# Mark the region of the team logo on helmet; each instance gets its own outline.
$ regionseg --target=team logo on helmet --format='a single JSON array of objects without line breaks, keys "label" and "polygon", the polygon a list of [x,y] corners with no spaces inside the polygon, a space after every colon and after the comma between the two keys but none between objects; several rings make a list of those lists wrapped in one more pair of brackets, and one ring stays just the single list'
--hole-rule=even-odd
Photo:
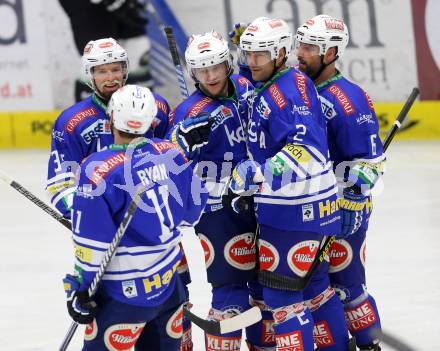
[{"label": "team logo on helmet", "polygon": [[214,247],[210,241],[206,236],[202,234],[198,234],[201,244],[204,254],[206,268],[210,268],[209,267],[212,263],[214,259],[215,255]]},{"label": "team logo on helmet", "polygon": [[105,332],[104,337],[104,341],[106,346],[108,350],[113,351],[126,351],[131,350],[136,343],[145,326],[145,323],[126,323],[122,324],[118,324],[110,326]]},{"label": "team logo on helmet", "polygon": [[332,18],[333,19],[327,19],[325,20],[325,24],[327,29],[331,29],[335,30],[344,31],[344,24],[342,20],[340,20]]},{"label": "team logo on helmet", "polygon": [[171,337],[175,339],[178,339],[182,337],[183,331],[183,308],[181,307],[180,306],[170,318],[166,324],[166,328],[167,334]]},{"label": "team logo on helmet", "polygon": [[344,269],[351,263],[353,256],[352,248],[349,243],[345,240],[337,240],[332,244],[329,255],[330,257],[330,263],[329,272],[332,273],[338,272]]},{"label": "team logo on helmet", "polygon": [[282,26],[282,22],[278,19],[272,19],[274,20],[270,20],[268,23],[271,28],[281,27]]},{"label": "team logo on helmet", "polygon": [[210,43],[208,42],[203,42],[199,44],[198,44],[197,48],[200,50],[209,48],[210,47]]},{"label": "team logo on helmet", "polygon": [[298,243],[291,248],[288,253],[287,258],[288,264],[290,268],[293,272],[299,276],[305,276],[313,262],[319,246],[319,242],[315,240],[307,240]]},{"label": "team logo on helmet", "polygon": [[313,19],[309,19],[305,22],[307,25],[311,25],[310,26],[314,24],[315,23]]},{"label": "team logo on helmet", "polygon": [[90,53],[92,48],[93,48],[93,44],[90,43],[85,46],[83,54],[88,54]]},{"label": "team logo on helmet", "polygon": [[113,46],[113,43],[109,41],[108,42],[104,42],[99,44],[99,48],[109,48]]},{"label": "team logo on helmet", "polygon": [[254,32],[258,31],[258,26],[252,25],[251,25],[247,27],[247,30],[250,32]]},{"label": "team logo on helmet", "polygon": [[254,268],[256,263],[256,249],[254,241],[254,237],[253,233],[246,233],[235,236],[226,243],[224,250],[224,255],[227,262],[234,267],[238,269],[245,270],[249,270]]},{"label": "team logo on helmet", "polygon": [[96,319],[94,319],[93,322],[90,323],[86,325],[84,335],[84,340],[89,341],[93,340],[96,336],[98,332],[98,327],[96,321]]},{"label": "team logo on helmet", "polygon": [[259,246],[259,257],[260,269],[263,270],[274,271],[278,267],[279,261],[279,254],[277,250],[273,245],[266,241],[260,239],[258,244]]},{"label": "team logo on helmet", "polygon": [[126,123],[129,128],[138,129],[142,127],[142,122],[136,121],[127,121],[127,123]]}]

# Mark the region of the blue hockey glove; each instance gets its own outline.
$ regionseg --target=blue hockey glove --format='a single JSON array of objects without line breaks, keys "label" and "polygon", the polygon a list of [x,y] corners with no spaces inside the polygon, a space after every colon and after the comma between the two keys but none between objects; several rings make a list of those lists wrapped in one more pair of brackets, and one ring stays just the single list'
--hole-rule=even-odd
[{"label": "blue hockey glove", "polygon": [[233,30],[231,30],[228,34],[233,44],[234,44],[237,46],[239,46],[240,42],[240,37],[246,29],[248,26],[248,24],[242,23],[241,22],[235,24]]},{"label": "blue hockey glove", "polygon": [[209,137],[211,130],[211,125],[210,114],[206,113],[202,113],[196,116],[188,118],[178,123],[172,132],[171,137],[171,141],[181,149],[182,149],[189,159],[198,148],[208,143]]},{"label": "blue hockey glove", "polygon": [[342,227],[341,234],[336,236],[339,240],[347,237],[355,233],[359,229],[362,224],[363,218],[363,210],[366,204],[366,198],[361,192],[359,188],[354,186],[344,190],[342,199],[340,199],[340,206],[342,221]]},{"label": "blue hockey glove", "polygon": [[67,297],[67,306],[69,314],[74,321],[80,324],[88,324],[92,322],[97,312],[97,306],[95,302],[90,298],[87,290],[83,291],[79,291],[80,284],[75,276],[67,274],[63,281],[64,287]]},{"label": "blue hockey glove", "polygon": [[259,164],[252,160],[247,159],[239,162],[234,169],[232,173],[232,177],[229,185],[229,189],[234,193],[241,196],[248,196],[253,194],[258,191],[259,184],[263,182],[264,178]]}]

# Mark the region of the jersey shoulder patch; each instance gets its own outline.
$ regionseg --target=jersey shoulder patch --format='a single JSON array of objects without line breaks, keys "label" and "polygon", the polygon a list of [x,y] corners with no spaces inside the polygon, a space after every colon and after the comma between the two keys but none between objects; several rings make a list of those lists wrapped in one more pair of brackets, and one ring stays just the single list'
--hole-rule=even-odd
[{"label": "jersey shoulder patch", "polygon": [[213,99],[207,96],[202,96],[204,97],[199,96],[199,98],[195,100],[195,102],[191,105],[187,114],[186,113],[186,117],[193,117],[199,114],[209,105],[214,101]]},{"label": "jersey shoulder patch", "polygon": [[[89,177],[90,181],[94,184],[97,185],[105,178],[110,174],[110,172],[128,160],[124,152],[119,152],[115,154],[113,153],[106,157],[101,162],[94,170]],[[96,157],[90,157],[87,162],[95,161],[94,160]],[[95,154],[95,155],[99,156],[99,153]]]},{"label": "jersey shoulder patch", "polygon": [[96,107],[92,106],[88,106],[76,112],[75,112],[72,117],[71,116],[65,124],[64,129],[68,134],[73,134],[78,125],[82,122],[88,118],[97,116],[98,115],[98,111]]},{"label": "jersey shoulder patch", "polygon": [[279,88],[278,84],[274,83],[268,88],[268,90],[270,95],[272,99],[276,104],[280,110],[287,106],[287,101],[283,94]]},{"label": "jersey shoulder patch", "polygon": [[327,90],[329,93],[333,95],[345,114],[345,115],[349,116],[353,114],[355,111],[352,101],[350,100],[348,95],[341,87],[336,84],[332,84]]},{"label": "jersey shoulder patch", "polygon": [[295,82],[299,92],[306,106],[310,108],[311,104],[309,96],[307,90],[307,86],[306,77],[302,74],[299,72],[295,72]]}]

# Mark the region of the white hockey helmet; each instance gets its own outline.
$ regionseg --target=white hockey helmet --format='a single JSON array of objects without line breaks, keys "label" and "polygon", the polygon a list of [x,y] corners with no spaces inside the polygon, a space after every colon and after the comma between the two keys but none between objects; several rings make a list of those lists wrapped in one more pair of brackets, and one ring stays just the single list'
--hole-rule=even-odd
[{"label": "white hockey helmet", "polygon": [[107,110],[108,115],[112,118],[113,125],[117,130],[131,134],[141,135],[146,133],[157,114],[158,111],[155,99],[150,89],[141,86],[133,85],[125,85],[113,93],[108,105]]},{"label": "white hockey helmet", "polygon": [[232,57],[227,43],[218,32],[213,30],[203,34],[195,34],[190,37],[188,43],[185,53],[185,58],[190,76],[196,81],[205,82],[202,74],[207,68],[215,66],[220,67],[222,63],[226,63],[226,69],[218,79],[225,78],[233,72]]},{"label": "white hockey helmet", "polygon": [[319,47],[319,55],[324,55],[330,47],[337,47],[337,54],[339,58],[342,57],[349,40],[349,35],[348,28],[342,20],[326,15],[322,14],[307,20],[304,24],[297,29],[295,40],[295,47],[297,50],[301,42],[303,43],[315,45]]},{"label": "white hockey helmet", "polygon": [[246,29],[240,37],[240,44],[239,46],[241,59],[242,63],[246,51],[257,52],[268,52],[268,58],[271,61],[278,58],[281,48],[285,48],[286,54],[286,59],[290,55],[292,47],[293,35],[289,27],[285,21],[281,19],[272,19],[265,17],[259,17],[249,24]]},{"label": "white hockey helmet", "polygon": [[95,85],[93,75],[93,67],[105,64],[121,62],[124,73],[123,84],[125,84],[128,74],[128,55],[124,48],[122,48],[114,38],[105,38],[103,39],[89,41],[85,46],[82,58],[82,64],[83,74],[87,84],[91,88],[95,91]]}]

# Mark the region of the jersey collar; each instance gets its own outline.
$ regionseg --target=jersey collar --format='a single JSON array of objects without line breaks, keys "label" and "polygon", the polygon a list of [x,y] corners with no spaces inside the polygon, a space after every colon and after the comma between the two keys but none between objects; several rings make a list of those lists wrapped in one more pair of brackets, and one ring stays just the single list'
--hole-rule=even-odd
[{"label": "jersey collar", "polygon": [[275,82],[278,78],[282,76],[291,70],[291,67],[287,67],[284,69],[279,71],[269,80],[265,82],[260,82],[255,89],[255,92],[258,93],[264,90]]},{"label": "jersey collar", "polygon": [[107,107],[107,103],[95,93],[93,93],[92,96],[92,101],[105,113],[106,113]]},{"label": "jersey collar", "polygon": [[328,85],[329,85],[334,82],[339,80],[343,77],[341,73],[337,70],[335,75],[323,82],[315,86],[317,90],[319,90]]},{"label": "jersey collar", "polygon": [[129,144],[113,144],[109,146],[109,149],[115,151],[122,151],[126,150],[130,147],[135,148],[140,147],[146,145],[149,141],[144,137],[139,137],[141,138],[134,139],[134,141]]}]

